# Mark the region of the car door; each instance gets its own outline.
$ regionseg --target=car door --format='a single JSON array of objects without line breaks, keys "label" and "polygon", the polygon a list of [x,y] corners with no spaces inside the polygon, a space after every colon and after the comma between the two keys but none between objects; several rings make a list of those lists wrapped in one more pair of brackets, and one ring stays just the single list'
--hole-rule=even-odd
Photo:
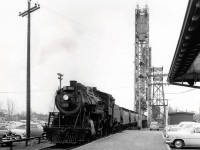
[{"label": "car door", "polygon": [[8,133],[10,131],[4,126],[0,126],[0,138],[4,135]]},{"label": "car door", "polygon": [[194,128],[191,133],[190,138],[190,146],[200,146],[200,127],[194,127]]},{"label": "car door", "polygon": [[40,127],[39,129],[37,125],[33,124],[31,124],[30,128],[31,126],[31,136],[35,137],[39,136],[43,135],[42,134]]}]

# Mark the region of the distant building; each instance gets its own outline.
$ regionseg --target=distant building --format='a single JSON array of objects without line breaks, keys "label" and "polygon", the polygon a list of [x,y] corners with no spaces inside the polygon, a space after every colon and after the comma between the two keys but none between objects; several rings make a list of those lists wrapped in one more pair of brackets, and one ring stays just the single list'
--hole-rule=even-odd
[{"label": "distant building", "polygon": [[0,122],[2,122],[6,121],[6,117],[4,111],[1,111],[0,109]]},{"label": "distant building", "polygon": [[18,115],[18,120],[26,120],[26,116],[22,115],[20,115],[19,117]]},{"label": "distant building", "polygon": [[171,125],[178,124],[183,121],[194,121],[193,117],[194,115],[194,113],[190,112],[172,112],[168,114],[168,124]]},{"label": "distant building", "polygon": [[155,121],[157,120],[157,118],[161,117],[159,116],[160,114],[160,107],[158,106],[152,106],[152,115]]}]

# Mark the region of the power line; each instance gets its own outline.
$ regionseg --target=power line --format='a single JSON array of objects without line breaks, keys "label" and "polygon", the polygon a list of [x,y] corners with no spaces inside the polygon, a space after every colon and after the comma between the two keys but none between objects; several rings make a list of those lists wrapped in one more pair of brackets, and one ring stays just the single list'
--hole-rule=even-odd
[{"label": "power line", "polygon": [[[10,94],[15,93],[26,93],[26,91],[15,91],[17,92],[11,91],[0,91],[0,93],[5,94],[3,93],[7,94],[5,93],[12,93]],[[42,90],[40,91],[32,91],[30,92],[37,93],[50,92],[56,91],[54,90]]]},{"label": "power line", "polygon": [[99,87],[102,89],[121,89],[134,88],[134,86],[127,86],[123,87]]},{"label": "power line", "polygon": [[191,89],[186,91],[174,93],[164,93],[167,94],[179,94],[186,93],[197,89]]},{"label": "power line", "polygon": [[67,21],[73,22],[72,23],[77,25],[81,27],[83,27],[83,24],[80,23],[75,20],[72,19],[56,11],[51,8],[48,7],[42,3],[40,3],[42,7],[51,12],[55,14],[56,14],[56,15],[61,17]]},{"label": "power line", "polygon": [[[121,89],[134,88],[133,86],[129,86],[125,87],[101,87],[98,89]],[[0,93],[27,93],[24,91],[0,91]],[[56,91],[54,90],[40,90],[38,91],[32,91],[30,92],[36,93],[51,92]],[[186,91],[174,93],[164,93],[167,94],[179,94],[186,93],[197,89],[191,89]]]}]

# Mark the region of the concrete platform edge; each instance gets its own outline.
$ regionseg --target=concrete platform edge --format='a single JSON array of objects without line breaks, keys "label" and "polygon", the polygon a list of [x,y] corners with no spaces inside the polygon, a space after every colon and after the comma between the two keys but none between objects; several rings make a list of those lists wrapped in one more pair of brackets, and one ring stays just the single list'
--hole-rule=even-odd
[{"label": "concrete platform edge", "polygon": [[[167,150],[171,150],[170,146],[167,144],[166,143]],[[163,134],[162,133],[162,137],[165,142],[165,138]]]},{"label": "concrete platform edge", "polygon": [[171,150],[170,146],[167,144],[166,143],[167,150]]},{"label": "concrete platform edge", "polygon": [[[92,143],[95,142],[99,141],[103,139],[109,138],[109,137],[114,135],[115,134],[111,134],[105,137],[103,137],[94,141],[93,141],[82,146],[74,149],[74,150],[78,150],[82,148],[87,146]],[[117,134],[122,133],[120,132],[118,133],[114,133]]]}]

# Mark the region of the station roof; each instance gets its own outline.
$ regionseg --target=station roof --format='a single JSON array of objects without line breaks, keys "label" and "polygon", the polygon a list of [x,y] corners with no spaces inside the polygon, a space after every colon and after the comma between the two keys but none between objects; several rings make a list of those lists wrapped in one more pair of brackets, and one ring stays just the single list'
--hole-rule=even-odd
[{"label": "station roof", "polygon": [[175,52],[168,75],[168,82],[171,84],[185,86],[197,88],[200,88],[200,87],[194,85],[195,83],[200,81],[200,29],[200,0],[189,0],[184,20],[182,28],[178,42]]}]

